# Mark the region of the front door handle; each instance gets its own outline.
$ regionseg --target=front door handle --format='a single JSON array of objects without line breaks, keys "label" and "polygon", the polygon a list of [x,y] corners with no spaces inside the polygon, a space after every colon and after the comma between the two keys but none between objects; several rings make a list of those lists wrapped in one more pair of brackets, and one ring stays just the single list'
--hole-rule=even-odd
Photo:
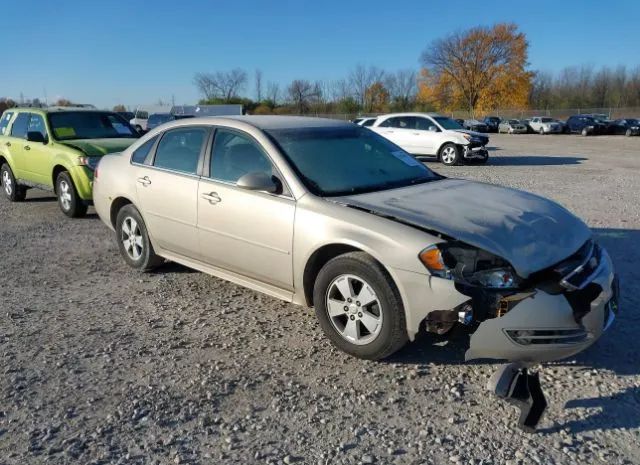
[{"label": "front door handle", "polygon": [[26,150],[30,150],[31,149],[30,146],[26,145],[28,146],[24,146],[25,151]]},{"label": "front door handle", "polygon": [[137,181],[139,183],[146,187],[151,184],[151,181],[148,176],[143,176],[145,177],[138,178]]},{"label": "front door handle", "polygon": [[209,203],[214,204],[220,203],[222,199],[220,197],[216,192],[212,192],[208,193],[205,193],[201,194],[201,198],[202,198],[209,201]]},{"label": "front door handle", "polygon": [[9,147],[11,146],[11,143],[7,141],[5,144],[8,148]]}]

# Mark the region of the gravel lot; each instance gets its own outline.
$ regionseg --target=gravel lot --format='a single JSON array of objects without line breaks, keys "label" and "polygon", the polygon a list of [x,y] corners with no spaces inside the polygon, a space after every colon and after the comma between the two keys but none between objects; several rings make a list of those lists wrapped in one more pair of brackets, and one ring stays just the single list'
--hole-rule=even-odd
[{"label": "gravel lot", "polygon": [[440,173],[512,186],[544,195],[560,202],[586,220],[613,257],[622,284],[622,313],[613,328],[596,344],[577,358],[542,367],[542,380],[550,405],[538,434],[525,434],[514,428],[517,410],[484,391],[495,364],[462,364],[462,336],[448,344],[424,335],[387,362],[367,362],[351,358],[333,349],[321,333],[312,312],[169,263],[153,274],[141,275],[128,268],[118,254],[113,237],[93,213],[85,220],[69,220],[60,213],[53,197],[31,191],[27,203],[16,205],[0,199],[0,242],[2,253],[0,280],[0,464],[78,463],[82,464],[355,463],[434,464],[640,464],[640,385],[638,296],[640,289],[640,138],[518,135],[491,135],[492,157],[486,166],[451,167],[428,163]]}]

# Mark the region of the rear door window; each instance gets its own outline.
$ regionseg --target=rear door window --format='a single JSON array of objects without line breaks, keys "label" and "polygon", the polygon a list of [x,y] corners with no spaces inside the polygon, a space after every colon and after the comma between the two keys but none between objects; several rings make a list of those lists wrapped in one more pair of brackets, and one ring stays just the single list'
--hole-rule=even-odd
[{"label": "rear door window", "polygon": [[27,130],[29,125],[30,119],[30,113],[19,113],[14,122],[11,129],[11,136],[14,137],[26,139]]},{"label": "rear door window", "polygon": [[132,163],[144,164],[150,152],[158,138],[158,136],[155,136],[144,143],[137,149],[133,153],[131,160]]},{"label": "rear door window", "polygon": [[7,128],[14,114],[14,112],[5,112],[0,120],[0,135],[6,135],[7,131]]},{"label": "rear door window", "polygon": [[208,131],[206,128],[199,127],[174,129],[165,132],[157,147],[153,165],[156,167],[184,173],[193,174],[197,173],[198,164]]}]

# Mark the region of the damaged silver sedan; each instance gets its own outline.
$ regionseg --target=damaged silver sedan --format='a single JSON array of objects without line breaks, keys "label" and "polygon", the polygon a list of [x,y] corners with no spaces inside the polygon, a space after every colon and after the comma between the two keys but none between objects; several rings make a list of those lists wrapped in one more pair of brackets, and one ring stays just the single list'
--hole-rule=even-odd
[{"label": "damaged silver sedan", "polygon": [[199,118],[177,121],[150,132],[122,154],[104,156],[94,178],[94,202],[99,216],[116,234],[121,253],[128,264],[141,270],[151,269],[165,258],[294,303],[314,307],[319,323],[331,342],[346,353],[366,359],[379,359],[390,356],[423,330],[444,334],[457,325],[466,325],[472,333],[466,359],[488,358],[528,364],[571,356],[592,344],[612,321],[616,311],[616,282],[610,258],[583,222],[554,202],[529,193],[471,181],[449,179],[435,173],[399,147],[366,128],[340,121],[295,117],[254,117]]}]

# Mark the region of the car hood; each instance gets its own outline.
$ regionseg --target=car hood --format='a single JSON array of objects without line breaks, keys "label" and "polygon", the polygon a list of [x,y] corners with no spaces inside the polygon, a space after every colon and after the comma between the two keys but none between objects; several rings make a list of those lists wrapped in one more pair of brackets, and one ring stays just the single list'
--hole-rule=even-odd
[{"label": "car hood", "polygon": [[532,273],[552,266],[576,252],[591,236],[591,231],[582,221],[557,203],[536,195],[521,191],[489,184],[456,179],[445,179],[415,186],[372,193],[340,197],[333,200],[346,205],[362,209],[416,226],[437,232],[490,252],[509,261],[520,276],[526,278]]},{"label": "car hood", "polygon": [[102,156],[111,153],[123,151],[136,141],[138,139],[132,138],[107,138],[103,139],[79,139],[59,142],[62,144],[79,150],[88,156]]},{"label": "car hood", "polygon": [[463,129],[457,129],[453,130],[447,130],[454,133],[465,133],[475,137],[487,137],[486,134],[475,131]]}]

